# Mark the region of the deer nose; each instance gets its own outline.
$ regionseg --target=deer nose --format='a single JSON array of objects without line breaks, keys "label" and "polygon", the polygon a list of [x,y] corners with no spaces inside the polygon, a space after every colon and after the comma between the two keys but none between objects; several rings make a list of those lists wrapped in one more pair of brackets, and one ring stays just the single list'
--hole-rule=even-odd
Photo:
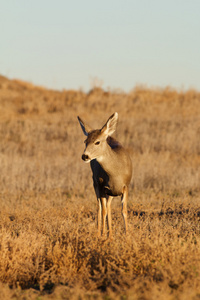
[{"label": "deer nose", "polygon": [[83,153],[82,158],[84,161],[85,161],[89,159],[89,156],[84,154]]}]

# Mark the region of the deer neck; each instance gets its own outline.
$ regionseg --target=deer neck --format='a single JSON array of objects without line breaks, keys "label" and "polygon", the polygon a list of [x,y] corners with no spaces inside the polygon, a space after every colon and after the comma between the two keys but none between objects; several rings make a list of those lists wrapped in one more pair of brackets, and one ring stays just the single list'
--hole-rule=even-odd
[{"label": "deer neck", "polygon": [[115,171],[115,167],[117,159],[115,151],[107,144],[105,147],[104,153],[101,157],[97,158],[97,160],[101,166],[106,172],[109,175],[113,174]]}]

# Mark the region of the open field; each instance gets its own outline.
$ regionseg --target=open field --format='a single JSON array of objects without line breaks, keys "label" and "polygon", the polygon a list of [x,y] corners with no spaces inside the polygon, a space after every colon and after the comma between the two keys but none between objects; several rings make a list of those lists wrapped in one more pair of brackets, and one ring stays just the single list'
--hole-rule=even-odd
[{"label": "open field", "polygon": [[[0,299],[184,299],[200,299],[200,93],[193,90],[181,92],[168,88],[162,90],[137,87],[128,94],[118,91],[105,91],[96,87],[87,94],[81,91],[52,91],[19,81],[12,81],[0,76],[0,268]],[[133,163],[133,176],[130,187],[128,206],[129,233],[124,236],[120,197],[112,201],[113,239],[97,238],[96,220],[97,206],[92,184],[90,165],[82,163],[81,157],[84,147],[84,137],[77,120],[79,114],[87,123],[96,128],[100,127],[115,110],[119,113],[119,121],[115,137],[129,150]]]}]

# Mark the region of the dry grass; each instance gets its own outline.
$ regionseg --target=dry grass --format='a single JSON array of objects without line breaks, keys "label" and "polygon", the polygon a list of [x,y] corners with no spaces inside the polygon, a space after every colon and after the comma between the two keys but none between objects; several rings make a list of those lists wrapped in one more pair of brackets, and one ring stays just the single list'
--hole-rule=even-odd
[{"label": "dry grass", "polygon": [[[87,94],[80,91],[51,91],[19,81],[12,81],[0,76],[0,205],[0,299],[200,299],[200,122],[200,94],[196,91],[178,92],[169,88],[163,90],[138,87],[128,94],[118,91],[106,92],[96,87]],[[127,237],[123,233],[123,225],[119,198],[113,201],[112,217],[114,240],[96,237],[96,203],[89,166],[82,163],[80,158],[84,147],[83,136],[76,118],[78,114],[92,126],[99,128],[114,111],[119,112],[119,124],[116,135],[120,142],[128,148],[133,161],[133,178],[131,183],[128,207],[129,231]]]}]

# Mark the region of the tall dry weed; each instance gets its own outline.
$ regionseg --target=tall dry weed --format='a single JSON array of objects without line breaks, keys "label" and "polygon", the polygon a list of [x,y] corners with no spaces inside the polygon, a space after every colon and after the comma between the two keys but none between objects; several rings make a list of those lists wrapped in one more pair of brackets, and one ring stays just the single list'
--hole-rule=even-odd
[{"label": "tall dry weed", "polygon": [[[118,91],[105,91],[96,87],[87,94],[81,91],[51,91],[19,81],[12,81],[0,76],[0,205],[0,265],[1,299],[36,299],[47,299],[50,292],[53,299],[113,298],[124,299],[173,299],[198,298],[200,294],[200,247],[200,208],[199,204],[200,168],[200,94],[196,91],[179,92],[170,88],[161,90],[137,87],[128,94]],[[123,145],[127,147],[133,162],[133,173],[128,206],[129,234],[124,236],[121,214],[120,199],[113,200],[113,240],[100,239],[96,238],[96,202],[89,167],[81,162],[81,155],[84,147],[83,140],[76,117],[80,115],[91,125],[98,128],[114,110],[119,112],[119,121],[116,136]]]}]

